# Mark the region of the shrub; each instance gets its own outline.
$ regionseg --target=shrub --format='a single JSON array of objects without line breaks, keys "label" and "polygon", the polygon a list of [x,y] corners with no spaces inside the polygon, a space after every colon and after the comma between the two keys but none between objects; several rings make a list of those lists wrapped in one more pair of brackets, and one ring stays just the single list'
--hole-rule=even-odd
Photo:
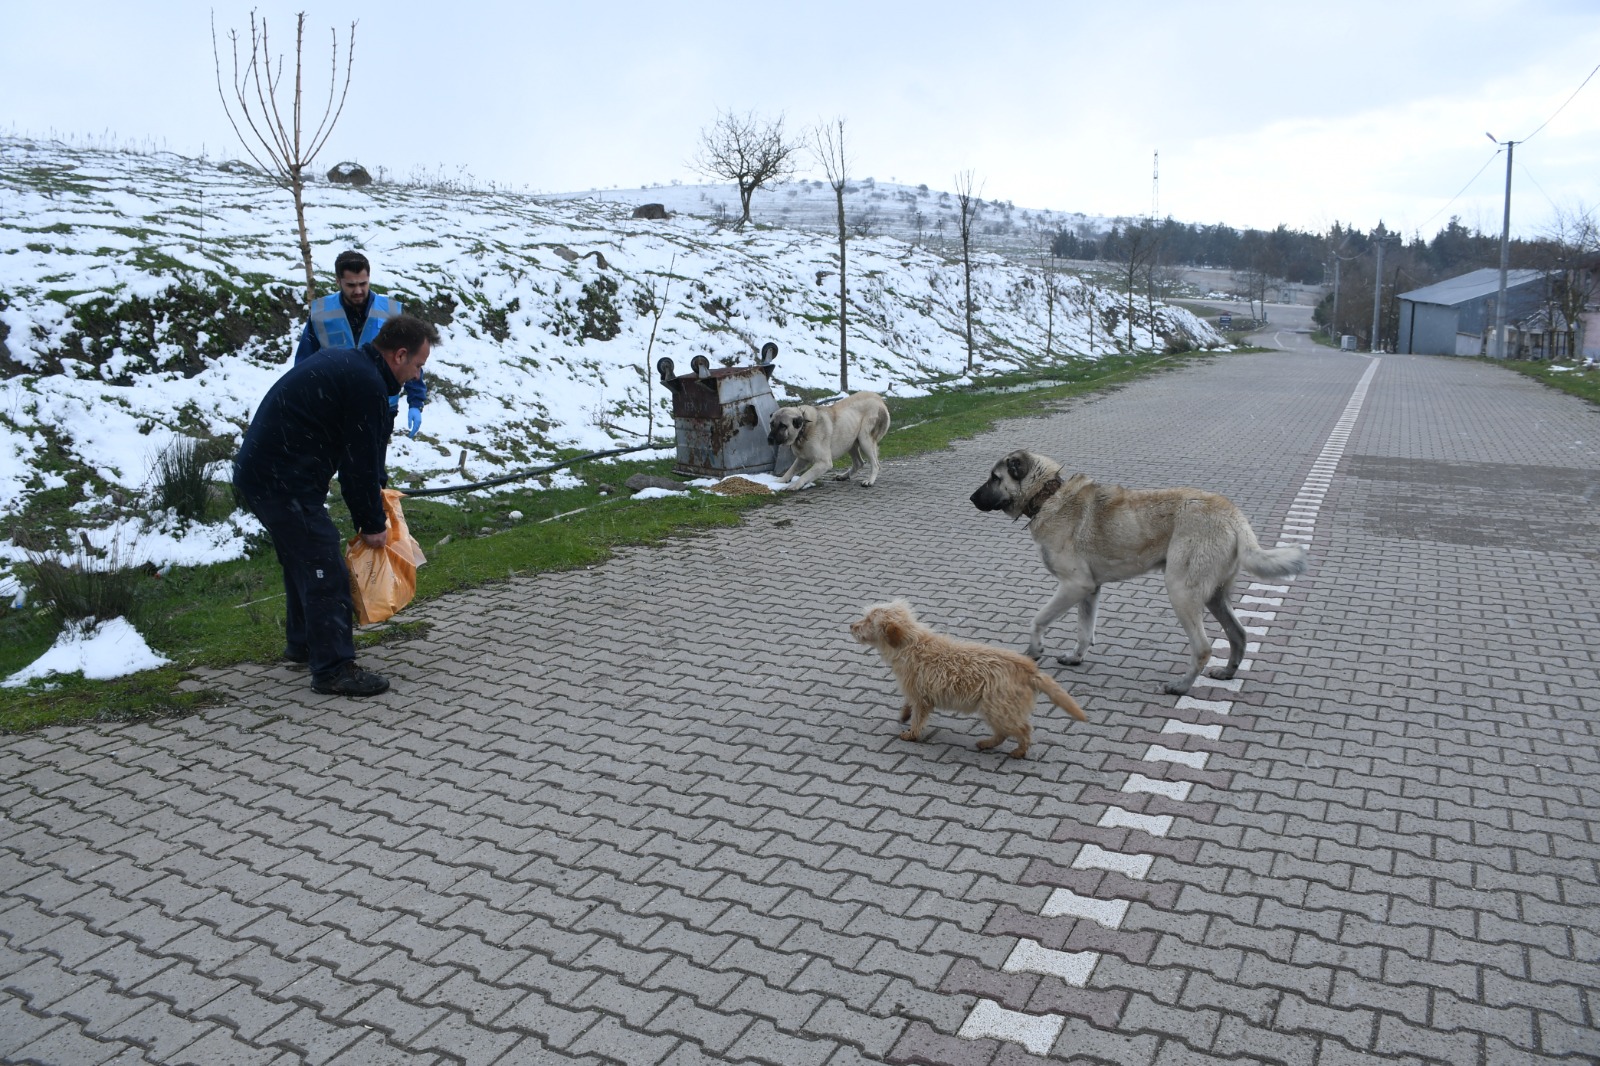
[{"label": "shrub", "polygon": [[205,476],[206,458],[193,438],[179,435],[174,437],[157,458],[154,470],[154,504],[157,510],[172,508],[180,518],[198,520],[204,519],[208,498],[208,488]]},{"label": "shrub", "polygon": [[583,286],[583,295],[576,304],[583,318],[580,333],[583,338],[605,341],[615,338],[621,332],[621,316],[614,303],[618,288],[617,283],[611,278],[601,276]]},{"label": "shrub", "polygon": [[144,575],[140,570],[118,566],[114,556],[108,560],[95,560],[83,555],[69,566],[45,556],[31,556],[25,567],[32,572],[32,584],[38,598],[49,606],[52,617],[60,624],[83,619],[106,621],[119,617],[134,620],[138,612],[138,591]]}]

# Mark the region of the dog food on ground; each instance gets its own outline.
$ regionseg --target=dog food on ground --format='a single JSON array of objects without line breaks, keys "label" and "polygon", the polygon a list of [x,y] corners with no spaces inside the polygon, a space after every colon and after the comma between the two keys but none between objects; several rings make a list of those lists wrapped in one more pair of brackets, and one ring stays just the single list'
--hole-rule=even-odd
[{"label": "dog food on ground", "polygon": [[715,484],[708,487],[708,491],[730,496],[771,494],[773,490],[763,484],[735,475],[723,479]]}]

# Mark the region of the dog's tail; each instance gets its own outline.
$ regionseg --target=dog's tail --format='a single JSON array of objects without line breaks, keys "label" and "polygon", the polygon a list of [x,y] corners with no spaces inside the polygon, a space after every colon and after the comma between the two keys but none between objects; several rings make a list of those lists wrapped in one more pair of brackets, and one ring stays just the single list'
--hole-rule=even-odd
[{"label": "dog's tail", "polygon": [[1063,709],[1077,721],[1087,721],[1086,715],[1074,698],[1049,675],[1036,670],[1033,676],[1032,685],[1036,692],[1043,694],[1052,702]]},{"label": "dog's tail", "polygon": [[870,433],[874,442],[879,442],[884,438],[891,427],[890,413],[885,405],[876,412],[874,424],[871,428]]},{"label": "dog's tail", "polygon": [[1287,545],[1268,549],[1261,546],[1248,520],[1240,516],[1237,526],[1239,559],[1242,568],[1255,576],[1265,578],[1277,578],[1301,574],[1307,569],[1307,548],[1303,545]]}]

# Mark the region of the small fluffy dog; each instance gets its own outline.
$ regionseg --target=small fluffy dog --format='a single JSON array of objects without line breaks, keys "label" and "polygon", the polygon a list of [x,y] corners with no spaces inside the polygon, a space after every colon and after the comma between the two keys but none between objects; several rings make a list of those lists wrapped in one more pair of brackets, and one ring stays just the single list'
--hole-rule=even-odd
[{"label": "small fluffy dog", "polygon": [[979,749],[989,750],[1011,736],[1017,743],[1010,757],[1020,759],[1026,755],[1031,739],[1030,717],[1037,694],[1042,694],[1077,720],[1086,721],[1084,713],[1072,696],[1023,654],[941,635],[920,623],[907,600],[872,605],[849,629],[857,641],[876,648],[896,676],[905,698],[899,721],[909,724],[900,739],[918,741],[934,706],[983,716],[995,735],[976,744]]},{"label": "small fluffy dog", "polygon": [[770,445],[791,447],[795,459],[780,479],[787,490],[796,491],[806,487],[831,468],[837,459],[848,453],[852,460],[850,468],[835,479],[848,480],[865,466],[866,474],[861,483],[865,488],[874,485],[879,473],[878,445],[891,426],[890,412],[880,395],[870,392],[857,392],[831,405],[819,407],[810,405],[780,408],[772,415],[767,439]]}]

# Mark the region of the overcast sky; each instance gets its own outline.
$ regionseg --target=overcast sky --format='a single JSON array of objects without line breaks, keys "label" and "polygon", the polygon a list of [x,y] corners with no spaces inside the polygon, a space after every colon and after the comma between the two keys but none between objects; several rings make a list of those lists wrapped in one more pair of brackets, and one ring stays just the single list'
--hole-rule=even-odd
[{"label": "overcast sky", "polygon": [[[1188,222],[1322,230],[1334,221],[1433,234],[1452,214],[1491,233],[1500,228],[1506,162],[1485,136],[1532,140],[1514,152],[1512,231],[1528,235],[1546,229],[1556,208],[1600,207],[1600,74],[1572,96],[1600,62],[1600,0],[1386,0],[1382,2],[985,2],[842,0],[634,3],[395,0],[368,6],[303,2],[255,4],[292,66],[294,12],[306,10],[308,111],[326,100],[331,31],[357,19],[355,69],[347,106],[317,169],[348,158],[403,178],[419,171],[547,192],[699,180],[690,167],[699,135],[720,109],[784,115],[791,130],[843,116],[852,175],[951,189],[957,171],[973,170],[985,196],[1032,208],[1139,216],[1152,211],[1154,156],[1159,151],[1159,212]],[[216,94],[208,3],[0,0],[0,133],[60,136],[80,143],[149,146],[214,158],[242,155]],[[219,36],[238,28],[248,42],[250,4],[221,0],[213,7]]]}]

